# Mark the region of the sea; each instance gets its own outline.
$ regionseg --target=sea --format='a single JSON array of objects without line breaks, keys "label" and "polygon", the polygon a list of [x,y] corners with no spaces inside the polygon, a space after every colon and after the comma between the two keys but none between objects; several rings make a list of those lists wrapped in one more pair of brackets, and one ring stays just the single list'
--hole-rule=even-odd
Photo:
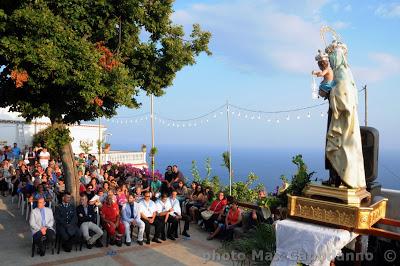
[{"label": "sea", "polygon": [[[232,148],[232,157],[233,181],[245,181],[250,172],[255,173],[259,178],[253,185],[260,183],[264,185],[267,191],[272,191],[282,183],[280,179],[281,175],[285,175],[290,181],[297,169],[296,165],[292,163],[292,158],[300,153],[310,172],[315,172],[312,179],[325,180],[328,178],[328,172],[325,168],[324,150],[305,148],[244,148]],[[211,165],[211,176],[218,176],[223,184],[229,184],[229,171],[222,165],[223,161],[222,153],[227,149],[223,147],[217,147],[166,145],[157,145],[158,152],[155,159],[156,169],[163,173],[168,165],[177,165],[188,181],[194,180],[191,173],[192,163],[194,160],[202,178],[206,176],[206,159],[210,157]],[[378,176],[376,181],[382,184],[384,188],[400,190],[400,150],[379,150]],[[123,146],[118,147],[114,146],[115,149],[128,150],[128,148]],[[147,158],[147,162],[150,163],[150,158]]]}]

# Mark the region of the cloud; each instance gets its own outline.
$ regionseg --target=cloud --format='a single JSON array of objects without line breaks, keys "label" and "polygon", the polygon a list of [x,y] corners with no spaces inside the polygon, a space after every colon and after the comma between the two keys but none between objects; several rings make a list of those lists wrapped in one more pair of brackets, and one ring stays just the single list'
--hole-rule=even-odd
[{"label": "cloud", "polygon": [[343,10],[343,11],[347,12],[351,12],[352,10],[352,6],[350,4],[344,5],[343,6],[337,3],[333,3],[331,6],[331,7],[334,12],[338,12]]},{"label": "cloud", "polygon": [[349,28],[350,24],[351,23],[341,21],[337,21],[332,23],[332,27],[336,30],[344,29]]},{"label": "cloud", "polygon": [[[252,0],[221,0],[208,4],[195,4],[183,9],[177,9],[173,16],[173,21],[187,26],[197,22],[201,24],[203,28],[212,32],[211,48],[217,58],[223,58],[224,62],[234,66],[238,69],[252,71],[259,71],[272,74],[276,71],[287,71],[293,73],[308,73],[315,67],[314,54],[324,45],[320,39],[319,31],[322,21],[319,17],[321,8],[328,2],[324,0],[284,1]],[[346,26],[343,21],[341,27]]]},{"label": "cloud", "polygon": [[354,67],[353,70],[356,81],[363,83],[374,83],[400,74],[400,58],[390,54],[386,53],[371,53],[367,56],[370,60],[372,66]]},{"label": "cloud", "polygon": [[383,4],[379,5],[375,11],[375,14],[382,17],[387,18],[400,18],[400,3],[385,3],[387,4]]}]

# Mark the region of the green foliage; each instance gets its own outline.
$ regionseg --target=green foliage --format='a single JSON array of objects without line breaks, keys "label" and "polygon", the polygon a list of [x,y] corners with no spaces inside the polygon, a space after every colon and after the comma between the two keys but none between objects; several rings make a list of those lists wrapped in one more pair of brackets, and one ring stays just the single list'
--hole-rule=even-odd
[{"label": "green foliage", "polygon": [[208,178],[210,178],[211,174],[211,169],[212,171],[211,164],[211,159],[208,157],[207,157],[205,162],[206,176]]},{"label": "green foliage", "polygon": [[[110,117],[116,114],[117,107],[125,106],[131,108],[139,108],[140,104],[136,99],[140,89],[159,97],[165,93],[165,88],[171,86],[177,72],[185,66],[194,64],[196,56],[203,52],[211,54],[207,46],[212,34],[201,30],[199,25],[194,25],[191,34],[186,37],[182,26],[173,24],[171,17],[173,10],[173,0],[129,0],[123,1],[101,0],[94,1],[46,0],[35,1],[3,0],[0,4],[0,65],[6,66],[0,74],[0,107],[10,107],[10,111],[18,111],[29,121],[42,116],[49,117],[52,122],[61,122],[67,124],[78,123],[83,120],[94,120],[98,117]],[[26,73],[26,79],[18,88],[15,73]],[[145,41],[141,36],[149,36]]]},{"label": "green foliage", "polygon": [[40,131],[33,136],[33,144],[36,145],[39,143],[48,149],[52,157],[57,157],[61,156],[61,150],[63,146],[73,141],[70,135],[70,130],[63,125],[57,124],[53,124],[55,125],[50,126],[45,129]]},{"label": "green foliage", "polygon": [[96,143],[97,150],[100,155],[101,151],[101,150],[104,143],[102,140],[97,140]]},{"label": "green foliage", "polygon": [[80,147],[86,155],[87,154],[88,154],[90,150],[93,145],[93,142],[91,142],[88,140],[81,140],[80,143]]},{"label": "green foliage", "polygon": [[[251,264],[266,265],[270,265],[271,262],[276,250],[276,240],[275,231],[273,225],[265,224],[259,224],[255,230],[251,230],[248,234],[234,241],[224,243],[223,248],[228,251],[235,251],[244,253],[247,255],[247,259],[253,263]],[[261,251],[263,255],[262,260],[256,261],[252,261],[252,252],[254,251],[257,253]],[[265,256],[265,254],[271,254],[271,256]],[[268,260],[263,260],[266,258]]]},{"label": "green foliage", "polygon": [[[237,182],[232,183],[232,192],[231,196],[232,196],[236,199],[241,202],[254,202],[257,198],[258,194],[258,190],[252,188],[253,183],[260,178],[254,173],[252,171],[247,177],[247,178],[246,182],[239,181]],[[229,196],[229,186],[228,186],[226,187],[225,188],[225,194]],[[257,185],[257,189],[261,188]]]},{"label": "green foliage", "polygon": [[158,150],[156,147],[152,147],[150,150],[150,156],[154,156],[153,157],[157,154]]},{"label": "green foliage", "polygon": [[302,154],[301,156],[300,154],[293,157],[292,162],[297,165],[297,172],[292,178],[290,185],[287,190],[287,194],[296,195],[301,195],[303,190],[308,183],[310,182],[311,178],[315,172],[308,173],[307,167],[302,158]]},{"label": "green foliage", "polygon": [[222,153],[223,161],[224,162],[220,165],[223,166],[226,168],[227,168],[227,169],[229,173],[230,163],[230,153],[227,151],[226,151]]},{"label": "green foliage", "polygon": [[195,182],[199,182],[200,184],[201,180],[201,177],[195,160],[192,160],[191,173],[193,177],[193,181]]}]

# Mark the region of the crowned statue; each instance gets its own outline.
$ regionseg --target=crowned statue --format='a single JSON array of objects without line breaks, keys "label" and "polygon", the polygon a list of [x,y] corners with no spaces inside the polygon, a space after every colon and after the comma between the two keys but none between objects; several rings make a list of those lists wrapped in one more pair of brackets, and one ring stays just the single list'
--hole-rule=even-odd
[{"label": "crowned statue", "polygon": [[329,100],[328,123],[325,154],[326,160],[326,167],[329,171],[329,180],[322,184],[338,187],[343,186],[350,188],[366,188],[360,129],[357,110],[358,104],[357,90],[347,58],[348,50],[347,46],[341,41],[336,33],[330,27],[325,27],[321,29],[321,35],[325,41],[324,34],[328,31],[333,32],[334,40],[326,47],[325,52],[319,51],[316,60],[321,71],[313,71],[312,74],[324,78],[319,87],[319,95]]}]

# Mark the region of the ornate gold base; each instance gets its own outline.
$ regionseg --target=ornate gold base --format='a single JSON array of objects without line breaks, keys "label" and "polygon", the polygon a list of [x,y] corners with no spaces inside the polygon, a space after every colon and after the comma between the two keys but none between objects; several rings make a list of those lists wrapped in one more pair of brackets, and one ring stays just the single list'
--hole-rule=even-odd
[{"label": "ornate gold base", "polygon": [[363,201],[366,203],[370,202],[371,198],[371,195],[365,188],[351,189],[344,187],[333,187],[320,184],[316,183],[309,183],[303,191],[303,192],[306,197],[310,197],[316,199],[326,199],[330,201],[336,200],[345,204],[355,206],[360,206]]},{"label": "ornate gold base", "polygon": [[386,198],[378,197],[374,198],[374,201],[363,206],[355,206],[339,203],[299,196],[294,196],[288,195],[288,202],[289,216],[305,219],[314,222],[322,223],[335,226],[336,227],[352,229],[368,229],[378,221],[385,217],[387,200]]}]

